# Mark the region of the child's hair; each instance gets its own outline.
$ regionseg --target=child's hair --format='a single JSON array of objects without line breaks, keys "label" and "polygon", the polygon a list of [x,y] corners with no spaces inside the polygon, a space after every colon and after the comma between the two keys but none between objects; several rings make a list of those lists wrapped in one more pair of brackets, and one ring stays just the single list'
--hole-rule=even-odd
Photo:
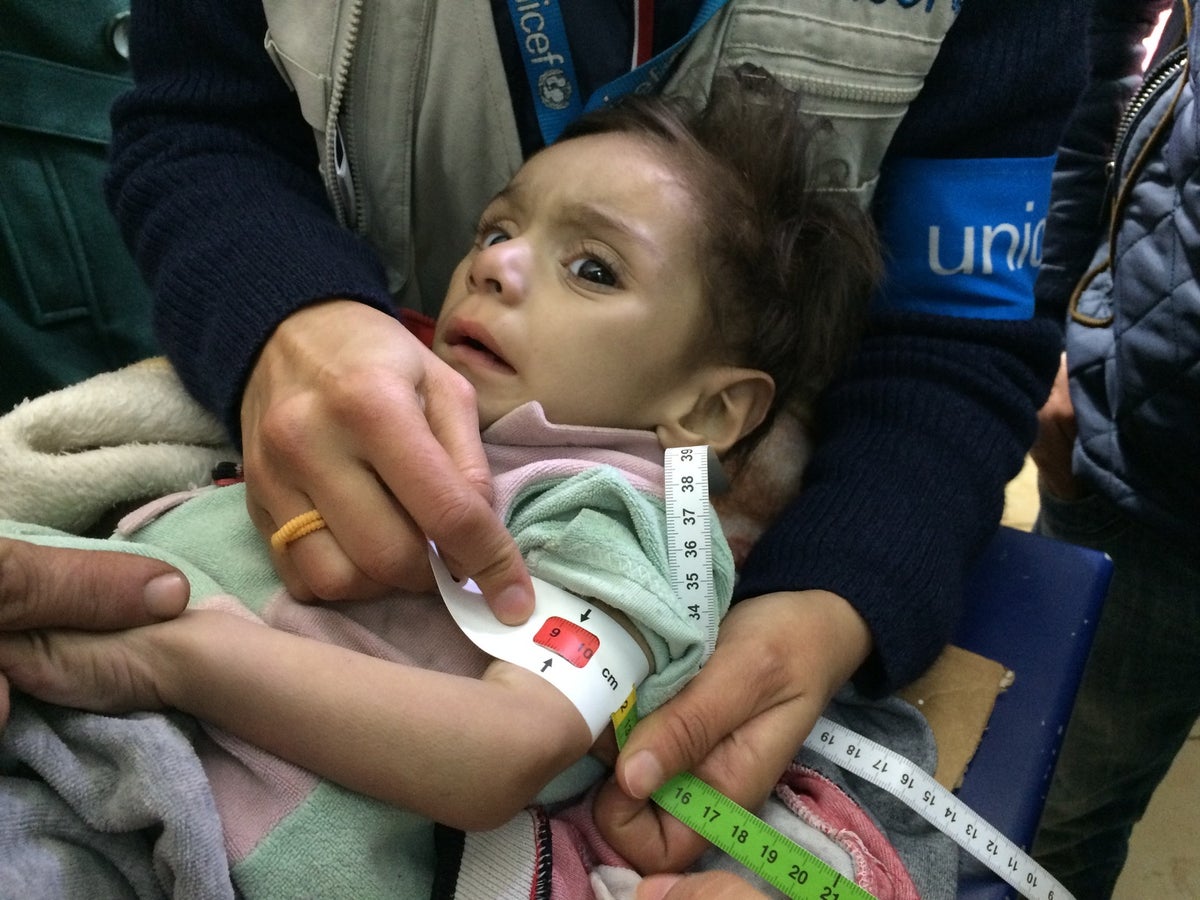
[{"label": "child's hair", "polygon": [[741,456],[750,450],[781,408],[787,407],[806,418],[816,398],[844,363],[864,328],[868,303],[883,270],[874,224],[845,187],[845,165],[833,155],[833,126],[799,110],[798,97],[762,69],[747,65],[716,77],[707,105],[696,110],[677,98],[632,95],[613,107],[584,116],[569,127],[561,139],[614,132],[642,135],[665,146],[692,187],[699,212],[707,298],[712,314],[711,329],[703,336],[708,347],[722,347],[730,363],[764,370],[776,381],[776,399],[766,421],[734,449]]}]

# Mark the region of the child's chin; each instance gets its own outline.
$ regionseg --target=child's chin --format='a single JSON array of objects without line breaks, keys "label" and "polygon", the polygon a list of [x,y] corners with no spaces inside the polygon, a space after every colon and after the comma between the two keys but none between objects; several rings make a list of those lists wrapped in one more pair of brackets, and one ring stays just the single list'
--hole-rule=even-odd
[{"label": "child's chin", "polygon": [[479,426],[481,433],[494,424],[510,412],[515,407],[481,403],[478,408]]},{"label": "child's chin", "polygon": [[491,403],[487,398],[476,396],[480,431],[484,431],[513,412],[535,401],[517,400],[510,397],[506,398],[494,398]]}]

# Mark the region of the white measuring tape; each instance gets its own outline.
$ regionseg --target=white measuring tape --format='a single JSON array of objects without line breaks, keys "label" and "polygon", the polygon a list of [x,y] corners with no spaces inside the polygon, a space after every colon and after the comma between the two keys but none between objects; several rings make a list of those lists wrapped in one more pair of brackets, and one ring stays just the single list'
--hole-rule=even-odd
[{"label": "white measuring tape", "polygon": [[[913,762],[858,733],[820,717],[805,743],[807,748],[900,799],[1029,900],[1073,900],[1071,894],[1038,863]],[[665,466],[668,543],[671,554],[672,583],[681,598],[712,591],[710,535],[706,513],[702,525],[693,521],[692,509],[708,510],[707,447],[667,449]],[[705,623],[715,645],[717,622]],[[708,603],[701,609],[711,615],[715,613],[715,604]],[[701,587],[692,587],[696,578],[708,583]],[[734,855],[755,872],[759,869]],[[786,892],[796,884],[780,887]],[[819,896],[793,893],[789,896]],[[706,838],[707,830],[697,829]]]},{"label": "white measuring tape", "polygon": [[716,645],[718,626],[712,571],[711,524],[709,497],[708,448],[703,446],[666,449],[664,459],[664,494],[667,522],[668,562],[671,585],[693,619],[701,621],[705,642],[704,660],[711,655]]},{"label": "white measuring tape", "polygon": [[805,747],[900,799],[1029,900],[1074,900],[1071,894],[1048,872],[1019,847],[979,816],[920,767],[898,754],[856,732],[820,717],[805,742]]},{"label": "white measuring tape", "polygon": [[430,560],[438,586],[451,614],[465,635],[488,654],[526,669],[553,683],[574,704],[588,724],[594,741],[608,724],[612,714],[649,671],[649,661],[638,643],[622,625],[591,603],[534,576],[535,611],[522,626],[506,626],[493,616],[474,581],[459,582],[450,574],[434,545],[430,542]]},{"label": "white measuring tape", "polygon": [[[637,720],[635,696],[631,690],[649,671],[644,653],[623,626],[587,602],[535,577],[536,610],[524,626],[503,626],[492,616],[475,584],[455,582],[431,543],[430,558],[442,594],[461,629],[487,653],[526,668],[557,685],[576,705],[596,736],[612,716],[620,746]],[[856,732],[821,717],[805,743],[807,748],[897,797],[1029,900],[1075,900],[1070,893],[1041,866],[913,762]],[[654,802],[794,900],[870,900],[870,894],[754,815],[692,774],[683,772],[653,794]],[[665,496],[671,585],[701,623],[709,652],[716,645],[717,625],[712,580],[707,447],[688,447],[665,451]]]}]

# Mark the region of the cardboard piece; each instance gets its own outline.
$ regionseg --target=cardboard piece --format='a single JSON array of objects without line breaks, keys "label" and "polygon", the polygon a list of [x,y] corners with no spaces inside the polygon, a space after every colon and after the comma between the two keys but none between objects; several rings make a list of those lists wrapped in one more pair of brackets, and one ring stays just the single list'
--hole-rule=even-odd
[{"label": "cardboard piece", "polygon": [[970,651],[952,645],[947,647],[926,673],[898,694],[920,710],[931,726],[938,750],[938,762],[934,780],[953,791],[960,786],[967,767],[981,741],[997,697],[1015,680],[1015,674],[1002,664]]}]

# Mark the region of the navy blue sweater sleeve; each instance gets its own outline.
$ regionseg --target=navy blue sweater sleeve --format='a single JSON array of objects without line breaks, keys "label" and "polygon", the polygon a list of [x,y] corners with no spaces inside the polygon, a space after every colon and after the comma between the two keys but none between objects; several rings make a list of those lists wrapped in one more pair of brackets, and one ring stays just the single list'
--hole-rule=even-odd
[{"label": "navy blue sweater sleeve", "polygon": [[[923,671],[949,639],[963,609],[963,582],[967,567],[996,528],[1003,509],[1004,485],[1017,473],[1035,433],[1036,411],[1048,394],[1062,340],[1052,320],[999,321],[894,311],[877,315],[848,372],[829,389],[818,411],[818,444],[800,496],[752,552],[738,589],[739,598],[783,589],[824,588],[847,598],[869,623],[877,649],[858,679],[867,690],[884,691],[905,683]],[[1090,0],[1029,3],[1018,0],[965,2],[920,95],[901,125],[888,154],[905,157],[968,158],[1046,157],[1053,154],[1086,75],[1085,38]]]},{"label": "navy blue sweater sleeve", "polygon": [[279,322],[301,306],[324,298],[347,297],[391,309],[382,269],[365,243],[335,222],[319,177],[313,134],[300,115],[298,103],[263,50],[265,22],[260,3],[222,0],[133,0],[130,59],[137,87],[113,106],[114,133],[107,189],[108,201],[155,296],[155,332],[186,386],[237,435],[242,389],[259,349]]}]

